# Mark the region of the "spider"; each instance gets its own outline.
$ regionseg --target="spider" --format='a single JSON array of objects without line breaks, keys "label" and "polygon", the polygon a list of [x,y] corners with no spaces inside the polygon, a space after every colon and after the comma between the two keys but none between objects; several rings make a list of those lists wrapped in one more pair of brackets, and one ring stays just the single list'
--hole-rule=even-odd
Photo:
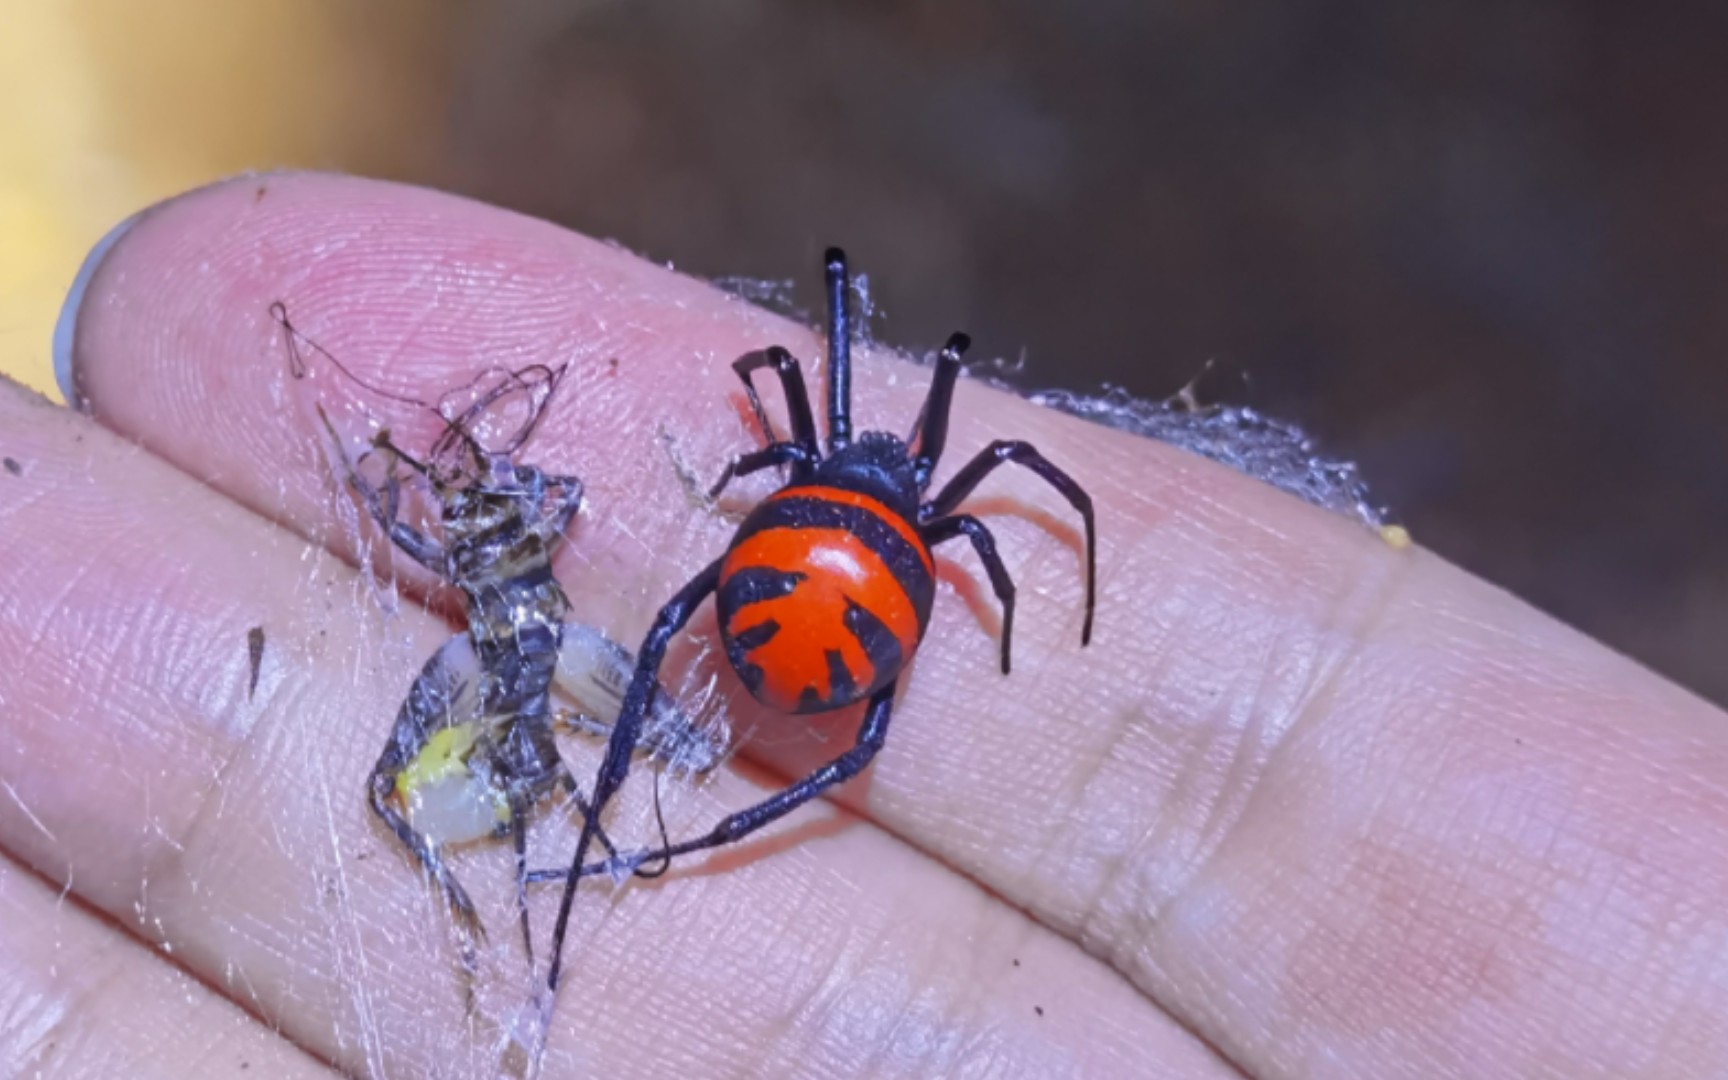
[{"label": "spider", "polygon": [[[844,252],[832,247],[825,255],[828,366],[826,453],[820,445],[800,365],[778,346],[747,354],[733,364],[769,442],[732,460],[710,495],[716,497],[731,480],[775,466],[789,467],[788,482],[747,514],[723,555],[699,572],[662,608],[646,637],[591,793],[591,801],[569,870],[536,872],[531,879],[561,878],[565,882],[552,941],[547,1000],[559,987],[564,939],[579,877],[607,870],[608,864],[584,865],[602,813],[627,776],[636,739],[656,695],[658,673],[670,641],[711,593],[715,596],[720,636],[732,668],[757,701],[782,712],[816,714],[867,701],[853,746],[792,785],[721,822],[707,834],[639,856],[663,860],[736,842],[865,770],[884,744],[898,681],[925,633],[936,590],[932,547],[964,536],[980,557],[1002,609],[1000,668],[1008,674],[1016,589],[985,523],[957,509],[982,480],[1003,463],[1020,464],[1054,487],[1084,519],[1086,596],[1081,644],[1090,642],[1095,605],[1096,532],[1091,498],[1072,478],[1023,441],[996,441],[976,455],[933,498],[924,498],[945,446],[953,394],[969,338],[956,332],[942,348],[915,432],[916,449],[892,434],[868,430],[853,439],[850,412],[851,281]],[[765,368],[778,376],[789,414],[790,438],[778,439],[762,407],[752,377]]]},{"label": "spider", "polygon": [[[552,573],[551,558],[582,504],[582,482],[515,461],[549,406],[567,370],[531,364],[488,384],[484,374],[466,389],[474,399],[458,413],[448,403],[460,390],[435,407],[394,393],[385,396],[431,408],[445,425],[423,462],[399,447],[385,429],[353,460],[321,405],[317,408],[343,479],[395,547],[463,593],[468,626],[434,653],[413,683],[367,785],[368,803],[436,886],[458,926],[464,970],[472,977],[485,930],[467,893],[446,861],[446,847],[509,834],[516,854],[518,911],[527,957],[534,956],[525,894],[527,821],[532,808],[559,788],[585,813],[586,807],[553,737],[560,731],[608,732],[609,721],[551,705],[554,683],[587,708],[614,715],[635,662],[629,652],[598,630],[569,620],[571,604]],[[642,748],[698,772],[716,763],[720,749],[663,693]],[[402,519],[403,466],[422,479],[439,509],[442,544]],[[487,449],[472,432],[481,417],[522,397],[528,414],[499,449]],[[362,386],[380,394],[293,327],[279,303],[270,310],[287,334],[293,374],[304,377],[303,343]],[[374,485],[360,470],[373,453],[385,458],[384,480]]]}]

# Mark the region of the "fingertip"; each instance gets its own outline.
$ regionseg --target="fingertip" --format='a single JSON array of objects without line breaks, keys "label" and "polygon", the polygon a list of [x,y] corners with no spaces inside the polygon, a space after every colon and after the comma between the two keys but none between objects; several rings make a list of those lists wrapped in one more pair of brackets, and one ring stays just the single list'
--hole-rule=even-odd
[{"label": "fingertip", "polygon": [[112,228],[93,246],[80,265],[57,317],[52,338],[52,362],[57,385],[64,400],[75,409],[84,410],[86,402],[80,387],[77,366],[77,330],[80,314],[84,310],[91,283],[114,249],[131,231],[148,210],[131,215]]}]

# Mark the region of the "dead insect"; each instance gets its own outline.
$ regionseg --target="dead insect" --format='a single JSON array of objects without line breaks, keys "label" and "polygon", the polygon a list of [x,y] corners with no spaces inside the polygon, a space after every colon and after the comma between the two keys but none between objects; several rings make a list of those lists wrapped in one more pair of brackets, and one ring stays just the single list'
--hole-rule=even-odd
[{"label": "dead insect", "polygon": [[[567,369],[531,364],[490,381],[485,375],[463,391],[472,399],[458,412],[447,398],[436,407],[391,393],[384,396],[434,409],[444,426],[423,461],[410,455],[381,430],[358,457],[351,456],[321,405],[317,408],[342,479],[397,548],[464,594],[467,627],[433,654],[411,687],[368,783],[368,801],[441,892],[461,931],[464,968],[472,975],[485,928],[445,858],[448,846],[508,834],[515,845],[517,904],[525,950],[532,961],[533,951],[525,893],[527,822],[533,808],[558,789],[583,809],[576,783],[560,758],[556,732],[609,733],[636,661],[629,651],[597,629],[569,621],[571,604],[552,573],[551,558],[581,506],[583,487],[578,477],[552,474],[514,459],[540,422]],[[720,723],[697,724],[664,692],[665,707],[650,721],[646,751],[685,771],[702,772],[719,762],[726,736]],[[474,433],[480,418],[520,397],[527,414],[497,449],[485,447]],[[438,508],[440,540],[402,519],[404,483],[418,483]],[[292,325],[278,303],[270,311],[286,333],[294,375],[305,375],[302,346],[312,349],[362,386],[366,385]],[[555,684],[587,711],[556,708],[551,697]],[[373,455],[385,462],[382,481],[367,480],[362,468]]]}]

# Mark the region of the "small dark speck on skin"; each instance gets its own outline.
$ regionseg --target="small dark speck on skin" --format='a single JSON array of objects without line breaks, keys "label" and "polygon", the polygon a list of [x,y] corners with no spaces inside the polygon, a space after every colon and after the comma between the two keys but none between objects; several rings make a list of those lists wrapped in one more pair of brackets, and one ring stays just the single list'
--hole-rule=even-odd
[{"label": "small dark speck on skin", "polygon": [[259,185],[255,192],[255,202],[262,201],[266,196],[268,189],[266,185]]},{"label": "small dark speck on skin", "polygon": [[1012,961],[1013,966],[1017,968],[1021,966],[1021,962],[1018,958],[1014,958]]},{"label": "small dark speck on skin", "polygon": [[619,358],[613,357],[608,361],[610,372],[615,375],[618,372],[620,364]]},{"label": "small dark speck on skin", "polygon": [[1042,1006],[1034,1006],[1034,1010],[1037,1016],[1042,1017],[1046,1014]]},{"label": "small dark speck on skin", "polygon": [[247,636],[250,667],[250,676],[248,692],[248,701],[253,698],[257,687],[265,643],[265,632],[261,626],[255,626],[249,630]]},{"label": "small dark speck on skin", "polygon": [[22,476],[23,472],[23,466],[17,461],[9,457],[6,457],[0,460],[7,472],[14,476]]}]

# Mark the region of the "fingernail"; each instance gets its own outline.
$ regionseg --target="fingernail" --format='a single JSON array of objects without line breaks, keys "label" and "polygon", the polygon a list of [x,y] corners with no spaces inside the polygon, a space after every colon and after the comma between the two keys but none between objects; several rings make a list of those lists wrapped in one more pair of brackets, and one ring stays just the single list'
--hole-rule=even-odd
[{"label": "fingernail", "polygon": [[55,377],[65,401],[75,409],[85,411],[87,404],[79,390],[74,366],[77,322],[90,283],[111,250],[131,229],[142,215],[136,214],[121,222],[103,237],[88,253],[78,271],[58,316],[53,335],[52,354]]}]

